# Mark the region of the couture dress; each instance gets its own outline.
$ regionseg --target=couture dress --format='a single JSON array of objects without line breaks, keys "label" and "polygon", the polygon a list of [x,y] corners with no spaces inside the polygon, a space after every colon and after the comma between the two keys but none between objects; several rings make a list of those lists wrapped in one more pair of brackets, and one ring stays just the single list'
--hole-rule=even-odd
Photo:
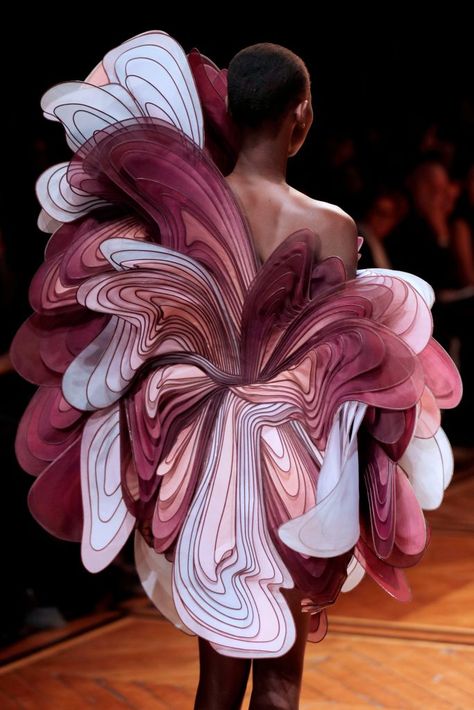
[{"label": "couture dress", "polygon": [[378,269],[361,270],[349,281],[340,257],[315,260],[315,232],[307,227],[290,234],[263,264],[257,255],[249,225],[224,177],[235,161],[239,141],[225,109],[226,74],[195,48],[188,53],[166,32],[153,31],[136,36],[109,52],[85,80],[54,85],[41,99],[45,117],[63,124],[73,159],[48,169],[37,182],[41,230],[51,233],[43,263],[31,283],[30,300],[34,312],[17,333],[12,348],[13,364],[22,375],[39,386],[20,423],[15,450],[23,468],[36,477],[27,500],[33,517],[54,536],[81,543],[83,565],[92,573],[108,566],[133,534],[136,566],[144,589],[161,613],[182,631],[204,637],[224,656],[267,657],[284,655],[296,640],[292,614],[280,589],[298,586],[304,593],[303,607],[311,616],[309,641],[321,641],[327,630],[327,608],[366,574],[400,601],[411,597],[403,570],[421,560],[429,537],[423,510],[439,507],[453,471],[452,449],[440,425],[440,409],[454,407],[461,398],[461,380],[452,359],[432,337],[433,290],[427,282],[409,273]]}]

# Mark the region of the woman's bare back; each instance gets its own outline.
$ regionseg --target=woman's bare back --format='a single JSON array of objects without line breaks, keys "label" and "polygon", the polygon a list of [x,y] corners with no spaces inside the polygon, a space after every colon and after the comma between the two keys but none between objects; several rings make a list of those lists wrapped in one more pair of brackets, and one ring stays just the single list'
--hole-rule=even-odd
[{"label": "woman's bare back", "polygon": [[357,266],[357,229],[353,219],[338,206],[313,199],[286,184],[275,184],[265,179],[257,178],[247,179],[231,174],[226,179],[249,223],[257,253],[262,261],[266,261],[279,244],[290,234],[298,229],[309,228],[316,232],[319,237],[317,258],[321,259],[333,255],[338,256],[343,260],[349,278],[354,277]]}]

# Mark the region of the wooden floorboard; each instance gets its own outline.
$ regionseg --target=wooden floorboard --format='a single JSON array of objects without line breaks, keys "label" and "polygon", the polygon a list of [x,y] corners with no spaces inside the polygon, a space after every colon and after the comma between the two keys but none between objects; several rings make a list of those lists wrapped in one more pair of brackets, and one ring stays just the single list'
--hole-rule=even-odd
[{"label": "wooden floorboard", "polygon": [[52,646],[91,630],[108,624],[117,619],[121,618],[127,614],[127,608],[122,609],[112,610],[94,613],[69,621],[59,628],[43,630],[39,630],[24,637],[14,643],[0,649],[0,667],[6,664],[30,655],[50,646]]},{"label": "wooden floorboard", "polygon": [[[413,597],[409,603],[396,602],[367,577],[349,594],[341,594],[336,605],[329,610],[329,633],[320,644],[307,643],[300,710],[329,709],[395,708],[402,710],[473,709],[474,705],[474,538],[474,473],[465,470],[453,480],[440,510],[426,513],[432,529],[431,542],[423,560],[407,573]],[[0,670],[0,709],[20,708],[46,710],[81,710],[88,707],[103,710],[192,710],[198,675],[197,639],[183,633],[162,618],[144,595],[123,603],[119,611],[78,620],[69,627],[36,635],[36,640],[26,639],[3,651],[4,666]],[[250,679],[243,708],[247,708],[251,689]]]},{"label": "wooden floorboard", "polygon": [[[198,671],[196,639],[180,632],[163,619],[131,616],[29,657],[5,667],[0,678],[0,706],[24,708],[77,708],[96,707],[114,710],[118,708],[185,710],[192,708]],[[330,632],[322,643],[307,645],[301,706],[302,710],[321,707],[446,708],[474,708],[474,682],[471,675],[474,664],[474,646],[458,644],[363,636],[356,634]],[[249,683],[245,708],[252,689]]]},{"label": "wooden floorboard", "polygon": [[474,466],[470,466],[457,471],[452,482],[445,492],[442,504],[437,510],[433,511],[425,512],[427,519],[434,528],[439,529],[470,532],[474,532]]},{"label": "wooden floorboard", "polygon": [[399,602],[383,591],[371,578],[365,577],[355,589],[346,594],[341,594],[335,606],[329,612],[331,625],[338,621],[338,617],[349,618],[363,626],[386,621],[400,624],[400,628],[410,626],[430,627],[442,630],[451,629],[452,633],[463,636],[474,631],[474,536],[450,531],[433,530],[429,547],[420,563],[415,567],[405,571],[412,591],[412,601],[405,603]]}]

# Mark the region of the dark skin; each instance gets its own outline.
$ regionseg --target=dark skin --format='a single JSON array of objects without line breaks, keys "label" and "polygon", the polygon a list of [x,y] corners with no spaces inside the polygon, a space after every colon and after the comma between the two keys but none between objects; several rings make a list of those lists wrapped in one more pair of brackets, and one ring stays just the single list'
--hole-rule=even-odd
[{"label": "dark skin", "polygon": [[336,205],[311,198],[286,183],[286,175],[288,158],[294,156],[303,145],[313,120],[310,87],[296,107],[288,111],[278,125],[268,125],[261,128],[243,130],[241,149],[234,169],[226,179],[249,222],[257,252],[264,262],[276,247],[292,232],[305,227],[309,227],[319,234],[318,260],[335,254],[343,260],[349,278],[355,278],[357,266],[357,228],[353,218]]},{"label": "dark skin", "polygon": [[[355,277],[357,266],[357,228],[353,219],[336,205],[313,199],[290,186],[286,181],[287,161],[299,151],[305,140],[313,119],[310,86],[296,106],[287,111],[278,124],[267,124],[257,128],[245,128],[242,133],[241,149],[234,169],[226,179],[248,221],[257,253],[262,261],[266,261],[279,244],[291,233],[308,226],[318,235],[316,256],[318,260],[335,255],[342,259],[349,279]],[[222,655],[215,651],[207,640],[199,637],[200,678],[193,710],[240,710],[251,669],[252,673],[252,692],[249,710],[298,710],[301,688],[305,651],[311,615],[301,610],[302,593],[296,588],[280,590],[289,604],[296,625],[296,639],[292,648],[281,657],[245,659]]]}]

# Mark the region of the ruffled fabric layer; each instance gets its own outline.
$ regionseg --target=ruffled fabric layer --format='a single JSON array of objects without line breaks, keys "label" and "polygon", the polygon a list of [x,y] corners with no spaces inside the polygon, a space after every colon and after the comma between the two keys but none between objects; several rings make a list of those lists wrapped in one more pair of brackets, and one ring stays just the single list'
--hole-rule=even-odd
[{"label": "ruffled fabric layer", "polygon": [[34,313],[19,331],[12,347],[13,362],[23,376],[40,386],[23,417],[17,436],[17,455],[23,467],[36,477],[27,500],[33,515],[53,536],[80,542],[84,566],[94,573],[112,562],[133,531],[137,569],[146,593],[165,616],[181,630],[204,637],[222,654],[245,657],[282,656],[296,639],[293,617],[280,589],[297,586],[304,592],[304,608],[312,617],[310,640],[321,641],[327,629],[326,608],[367,574],[397,599],[410,598],[403,569],[420,561],[429,539],[423,510],[438,507],[454,470],[450,445],[440,426],[440,409],[456,406],[461,396],[461,380],[452,359],[432,337],[432,288],[414,275],[378,269],[360,271],[349,281],[340,258],[315,259],[316,233],[306,228],[290,234],[263,265],[259,261],[247,222],[221,172],[233,159],[239,142],[225,112],[225,75],[195,49],[188,55],[164,32],[142,34],[109,53],[84,82],[54,86],[42,100],[45,113],[64,124],[74,159],[47,171],[38,182],[42,227],[55,229],[29,293]]}]

